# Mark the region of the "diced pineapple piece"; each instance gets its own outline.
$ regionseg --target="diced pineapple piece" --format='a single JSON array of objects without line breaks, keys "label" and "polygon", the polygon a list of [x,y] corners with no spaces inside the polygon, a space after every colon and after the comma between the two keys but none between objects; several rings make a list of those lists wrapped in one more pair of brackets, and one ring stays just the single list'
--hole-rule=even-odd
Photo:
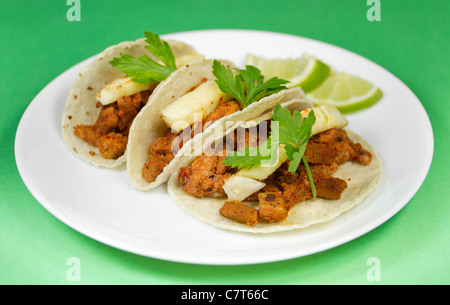
[{"label": "diced pineapple piece", "polygon": [[203,119],[212,112],[217,107],[219,103],[231,100],[231,96],[221,91],[215,81],[212,80],[204,82],[192,91],[184,95],[160,111],[163,119],[170,128],[175,132],[179,132],[193,124],[196,120]]},{"label": "diced pineapple piece", "polygon": [[96,101],[101,103],[103,105],[107,105],[115,102],[122,97],[132,95],[139,92],[153,89],[157,86],[157,82],[142,84],[132,81],[130,77],[126,77],[115,80],[104,87],[101,91],[97,93],[96,97]]},{"label": "diced pineapple piece", "polygon": [[332,128],[340,129],[348,125],[348,121],[334,105],[324,104],[319,106],[311,108],[301,110],[300,112],[303,117],[307,117],[311,110],[315,110],[314,111],[316,117],[316,120],[312,128],[312,135],[314,135]]},{"label": "diced pineapple piece", "polygon": [[263,188],[266,184],[257,180],[237,175],[232,175],[225,183],[223,188],[229,200],[233,200],[242,201],[249,196]]},{"label": "diced pineapple piece", "polygon": [[[273,161],[267,164],[262,164],[256,165],[251,168],[244,168],[238,171],[235,175],[241,176],[254,179],[261,181],[266,179],[268,177],[284,163],[288,158],[283,144],[278,147],[278,160],[270,160]],[[273,162],[273,165],[269,164]]]}]

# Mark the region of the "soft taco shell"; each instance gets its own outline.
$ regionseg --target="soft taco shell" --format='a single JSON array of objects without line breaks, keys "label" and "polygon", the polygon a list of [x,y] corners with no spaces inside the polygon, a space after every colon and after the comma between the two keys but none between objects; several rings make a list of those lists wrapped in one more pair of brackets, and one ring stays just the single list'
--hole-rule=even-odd
[{"label": "soft taco shell", "polygon": [[[96,56],[94,60],[80,72],[72,87],[69,92],[62,118],[62,132],[63,138],[67,146],[80,158],[97,166],[112,168],[124,163],[126,159],[125,154],[117,159],[105,159],[99,154],[98,149],[79,138],[74,135],[74,127],[81,124],[86,125],[94,124],[97,119],[101,109],[96,107],[95,95],[106,85],[114,80],[125,76],[125,74],[118,72],[109,63],[114,57],[118,57],[123,53],[136,57],[146,54],[156,60],[156,58],[144,48],[147,44],[143,38],[135,41],[128,41],[109,47],[105,50]],[[196,53],[191,46],[181,42],[168,40],[175,57]]]},{"label": "soft taco shell", "polygon": [[[170,195],[179,206],[186,212],[211,225],[224,229],[235,231],[254,233],[269,233],[285,231],[304,228],[315,224],[328,222],[354,207],[363,201],[375,188],[380,182],[382,174],[382,162],[379,156],[373,148],[361,137],[350,130],[345,128],[349,137],[355,142],[360,143],[364,148],[372,153],[372,162],[368,165],[363,165],[352,162],[346,162],[338,166],[338,170],[333,176],[343,179],[347,182],[348,187],[342,194],[341,199],[337,200],[330,200],[319,198],[306,200],[298,203],[291,208],[286,219],[282,221],[270,223],[260,222],[254,226],[249,226],[234,221],[224,217],[219,214],[219,210],[227,200],[226,198],[213,198],[209,197],[197,198],[189,195],[182,190],[178,180],[178,175],[179,169],[192,163],[195,157],[186,157],[181,160],[168,181],[168,191]],[[255,123],[249,125],[256,125],[258,121]]]},{"label": "soft taco shell", "polygon": [[[214,59],[205,59],[191,64],[172,73],[166,81],[155,89],[147,104],[136,117],[131,127],[128,141],[127,156],[127,171],[132,186],[139,190],[150,190],[166,182],[178,163],[181,156],[202,144],[207,138],[214,134],[223,134],[227,128],[227,121],[235,121],[239,120],[246,121],[258,116],[274,106],[276,102],[284,103],[295,98],[305,98],[304,92],[299,88],[285,90],[262,99],[252,104],[243,110],[217,120],[201,133],[196,135],[182,147],[175,157],[164,169],[154,182],[147,182],[142,175],[142,168],[147,161],[152,144],[167,132],[168,128],[161,116],[160,111],[165,107],[185,94],[192,88],[200,83],[203,77],[209,80],[215,79],[212,70]],[[229,68],[235,68],[234,64],[225,60],[219,60]]]}]

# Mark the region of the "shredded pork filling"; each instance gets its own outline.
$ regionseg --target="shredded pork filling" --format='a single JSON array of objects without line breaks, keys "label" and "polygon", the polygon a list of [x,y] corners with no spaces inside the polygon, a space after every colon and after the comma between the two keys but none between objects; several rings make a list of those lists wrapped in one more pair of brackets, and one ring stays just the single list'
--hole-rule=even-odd
[{"label": "shredded pork filling", "polygon": [[101,156],[107,159],[116,159],[123,155],[126,149],[129,130],[134,119],[139,112],[146,103],[152,91],[143,91],[133,95],[123,97],[111,104],[104,106],[98,102],[97,107],[102,108],[96,122],[92,125],[78,125],[74,127],[74,134],[86,142],[97,147]]},{"label": "shredded pork filling", "polygon": [[[248,197],[243,201],[252,201],[259,202],[259,208],[256,209],[247,205],[243,202],[228,202],[219,211],[222,216],[250,225],[255,225],[255,211],[259,220],[269,222],[280,221],[286,218],[290,208],[299,202],[306,200],[313,197],[305,166],[301,163],[295,174],[288,171],[289,161],[287,161],[263,182],[267,183],[264,188]],[[352,141],[344,130],[331,129],[311,137],[305,151],[305,156],[308,162],[315,185],[317,197],[333,200],[340,199],[342,193],[347,187],[346,181],[332,176],[336,171],[339,165],[346,161],[357,162],[364,165],[370,164],[372,156],[370,152],[363,149],[361,145]],[[223,164],[223,156],[203,154],[203,156],[196,158],[190,166],[181,168],[178,176],[182,189],[187,193],[196,197],[225,197],[223,186],[225,182],[237,170]],[[246,146],[252,141],[248,135],[245,139]]]}]

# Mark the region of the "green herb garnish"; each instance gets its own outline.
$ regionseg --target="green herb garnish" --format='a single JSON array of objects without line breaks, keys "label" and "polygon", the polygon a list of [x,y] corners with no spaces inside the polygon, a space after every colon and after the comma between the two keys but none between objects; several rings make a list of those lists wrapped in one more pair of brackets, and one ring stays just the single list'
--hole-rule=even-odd
[{"label": "green herb garnish", "polygon": [[288,83],[288,81],[274,77],[265,82],[260,70],[253,66],[247,65],[245,70],[238,70],[239,74],[234,74],[232,70],[227,68],[218,61],[215,60],[213,64],[213,73],[216,78],[216,82],[222,91],[232,96],[242,104],[244,108],[266,96],[276,93],[287,88],[283,85]]},{"label": "green herb garnish", "polygon": [[[294,110],[293,114],[287,109],[277,104],[272,115],[271,128],[271,135],[266,142],[256,148],[246,146],[244,152],[244,156],[242,152],[232,152],[224,158],[224,165],[241,168],[247,167],[251,168],[255,165],[260,164],[264,160],[269,160],[272,156],[278,152],[278,146],[283,143],[287,156],[290,161],[288,171],[294,174],[302,161],[304,163],[311,189],[314,198],[316,198],[316,190],[310,169],[304,153],[308,142],[312,133],[312,127],[316,120],[315,112],[311,110],[308,116],[304,118],[298,110]],[[273,140],[275,132],[278,138],[276,142]]]},{"label": "green herb garnish", "polygon": [[223,162],[225,165],[233,167],[238,167],[238,169],[247,168],[251,168],[256,165],[260,165],[264,161],[270,160],[271,156],[276,156],[277,152],[277,146],[272,144],[271,138],[268,138],[266,141],[257,147],[245,146],[244,151],[241,152],[237,151],[231,151],[225,158]]},{"label": "green herb garnish", "polygon": [[115,58],[111,61],[109,63],[119,71],[131,77],[133,81],[140,83],[160,82],[164,80],[173,72],[177,69],[174,55],[169,45],[166,41],[161,41],[158,35],[151,32],[144,32],[144,36],[148,39],[144,40],[150,45],[144,47],[165,65],[163,65],[153,60],[147,55],[143,55],[139,57],[135,57],[121,53],[119,58]]},{"label": "green herb garnish", "polygon": [[285,149],[289,160],[291,161],[289,167],[289,172],[295,172],[300,163],[310,137],[311,137],[312,127],[314,124],[316,119],[314,111],[311,111],[308,116],[304,118],[298,110],[295,110],[292,115],[289,109],[284,108],[278,104],[275,107],[272,119],[279,122],[279,138],[280,144],[285,144]]}]

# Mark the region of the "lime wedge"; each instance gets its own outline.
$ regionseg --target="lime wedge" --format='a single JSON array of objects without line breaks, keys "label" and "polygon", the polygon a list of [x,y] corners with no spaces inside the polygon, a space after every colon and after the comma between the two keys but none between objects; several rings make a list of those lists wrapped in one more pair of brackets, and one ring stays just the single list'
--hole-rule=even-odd
[{"label": "lime wedge", "polygon": [[348,73],[335,73],[337,74],[330,75],[320,86],[313,91],[307,94],[308,99],[316,105],[325,104],[330,104],[334,105],[343,113],[348,113],[357,111],[372,106],[380,100],[383,94],[381,90],[369,82],[357,76],[346,74]]},{"label": "lime wedge", "polygon": [[280,59],[268,59],[252,54],[248,54],[246,60],[246,64],[254,66],[261,70],[266,79],[277,77],[290,81],[286,86],[290,88],[301,86],[304,91],[307,92],[311,91],[319,86],[330,74],[330,67],[321,61],[308,54],[305,54],[298,58]]}]

